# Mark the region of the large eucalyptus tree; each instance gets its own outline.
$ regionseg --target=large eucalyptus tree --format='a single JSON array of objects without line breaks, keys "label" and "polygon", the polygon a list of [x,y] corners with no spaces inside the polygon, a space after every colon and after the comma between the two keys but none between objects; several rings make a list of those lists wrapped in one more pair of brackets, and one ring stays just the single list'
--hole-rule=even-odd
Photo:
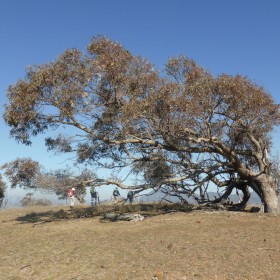
[{"label": "large eucalyptus tree", "polygon": [[177,194],[183,193],[195,196],[199,189],[202,194],[210,184],[225,189],[228,196],[235,187],[241,189],[246,197],[248,185],[261,197],[266,212],[277,212],[277,183],[272,175],[272,163],[269,157],[271,146],[270,133],[280,120],[279,105],[275,103],[270,94],[247,78],[239,75],[235,76],[223,75],[215,77],[192,60],[182,56],[168,60],[164,73],[159,73],[151,63],[139,56],[134,56],[118,43],[104,37],[98,37],[91,40],[86,53],[75,49],[67,50],[52,63],[27,68],[26,76],[8,89],[8,102],[4,115],[5,122],[11,127],[10,134],[20,142],[29,145],[34,136],[57,128],[58,135],[45,138],[48,149],[68,153],[76,153],[77,162],[86,162],[97,167],[122,169],[143,180],[139,185],[129,186],[117,178],[93,179],[96,183],[103,184],[115,183],[123,188],[145,189],[167,187]]}]

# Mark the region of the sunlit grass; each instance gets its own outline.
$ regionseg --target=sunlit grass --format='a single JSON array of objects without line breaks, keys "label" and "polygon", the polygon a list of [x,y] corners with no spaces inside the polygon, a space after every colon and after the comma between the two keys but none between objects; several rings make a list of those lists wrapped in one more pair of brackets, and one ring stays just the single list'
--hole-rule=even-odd
[{"label": "sunlit grass", "polygon": [[[0,272],[0,279],[25,279],[29,280],[52,279],[136,279],[151,280],[155,274],[162,275],[167,279],[277,279],[280,274],[278,263],[280,256],[280,234],[279,229],[280,217],[255,213],[216,211],[212,212],[198,211],[189,211],[189,206],[175,205],[164,203],[134,204],[114,205],[110,203],[93,207],[78,205],[73,210],[68,207],[36,207],[17,209],[6,209],[0,211]],[[143,214],[146,218],[141,222],[102,222],[103,213],[137,213]]]}]

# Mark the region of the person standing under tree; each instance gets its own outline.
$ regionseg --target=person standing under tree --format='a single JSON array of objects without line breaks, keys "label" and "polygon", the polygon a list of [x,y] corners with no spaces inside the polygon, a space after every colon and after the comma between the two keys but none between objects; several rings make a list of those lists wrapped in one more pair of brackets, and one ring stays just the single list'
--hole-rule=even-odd
[{"label": "person standing under tree", "polygon": [[68,196],[70,200],[70,208],[73,208],[75,204],[75,188],[70,188],[69,186],[68,192]]},{"label": "person standing under tree", "polygon": [[94,206],[94,203],[96,206],[97,202],[99,202],[99,196],[94,186],[93,185],[90,189],[91,201],[91,206]]},{"label": "person standing under tree", "polygon": [[134,192],[130,190],[127,195],[127,199],[128,199],[131,205],[133,203],[134,193]]},{"label": "person standing under tree", "polygon": [[120,193],[117,187],[116,187],[113,192],[113,196],[115,201],[117,201],[120,196]]}]

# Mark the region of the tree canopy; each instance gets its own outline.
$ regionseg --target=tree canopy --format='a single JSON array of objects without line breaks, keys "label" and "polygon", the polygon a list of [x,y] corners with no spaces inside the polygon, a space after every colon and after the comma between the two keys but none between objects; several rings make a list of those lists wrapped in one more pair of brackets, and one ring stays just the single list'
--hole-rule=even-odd
[{"label": "tree canopy", "polygon": [[[156,70],[154,65],[140,56],[135,56],[118,43],[104,37],[96,37],[91,40],[85,53],[76,49],[67,50],[53,62],[28,68],[24,79],[9,87],[7,95],[9,101],[4,112],[4,119],[11,128],[11,136],[21,143],[30,145],[34,136],[55,129],[59,132],[55,137],[46,137],[47,149],[67,153],[76,153],[77,163],[86,163],[92,166],[126,171],[139,179],[140,185],[128,186],[120,178],[97,179],[92,180],[100,184],[114,183],[123,188],[145,189],[167,187],[174,193],[195,196],[206,192],[209,184],[228,190],[239,188],[246,194],[249,185],[259,195],[267,212],[275,212],[277,208],[276,180],[272,175],[272,162],[269,156],[271,145],[270,131],[280,122],[279,106],[268,92],[244,76],[239,75],[233,76],[222,74],[216,77],[189,58],[182,56],[169,59],[163,72]],[[67,132],[61,127],[68,127]]]}]

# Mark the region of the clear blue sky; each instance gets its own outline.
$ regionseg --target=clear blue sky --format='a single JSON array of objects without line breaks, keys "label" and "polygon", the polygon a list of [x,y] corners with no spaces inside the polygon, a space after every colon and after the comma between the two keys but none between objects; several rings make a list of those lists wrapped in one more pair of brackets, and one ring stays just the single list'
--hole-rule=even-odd
[{"label": "clear blue sky", "polygon": [[[160,68],[164,65],[168,58],[182,54],[194,59],[212,73],[217,74],[225,73],[233,75],[238,73],[247,76],[270,92],[276,101],[280,104],[280,0],[133,0],[75,0],[50,0],[46,1],[30,0],[0,0],[0,114],[3,115],[7,87],[25,75],[25,66],[45,63],[53,60],[67,48],[77,48],[85,50],[90,38],[99,34],[107,36],[119,42],[135,55],[139,54],[148,59]],[[44,144],[43,137],[35,138],[32,147],[26,147],[17,143],[9,137],[9,129],[0,119],[0,145],[1,149],[0,160],[0,165],[16,158],[29,156],[39,161],[48,168],[54,168],[61,167],[66,164],[65,158],[47,153]],[[279,136],[280,132],[279,127],[273,134],[275,145],[274,151],[280,152]]]}]

